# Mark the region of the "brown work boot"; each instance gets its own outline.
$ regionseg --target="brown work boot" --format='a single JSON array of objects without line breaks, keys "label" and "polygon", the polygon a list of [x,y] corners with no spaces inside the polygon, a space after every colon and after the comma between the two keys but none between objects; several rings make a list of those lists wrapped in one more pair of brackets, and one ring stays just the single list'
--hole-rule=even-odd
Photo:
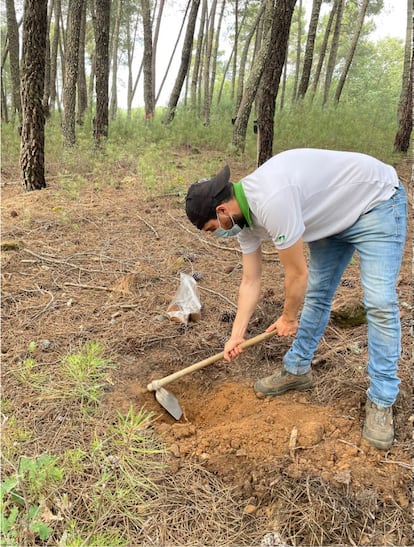
[{"label": "brown work boot", "polygon": [[362,437],[370,443],[374,447],[385,450],[390,448],[393,445],[394,435],[393,414],[392,407],[380,407],[368,399],[366,400],[366,414],[363,428]]},{"label": "brown work boot", "polygon": [[303,391],[311,388],[313,384],[312,373],[311,371],[302,375],[298,375],[292,374],[284,369],[270,376],[260,379],[254,384],[254,388],[258,396],[275,396],[280,395],[289,390],[294,390]]}]

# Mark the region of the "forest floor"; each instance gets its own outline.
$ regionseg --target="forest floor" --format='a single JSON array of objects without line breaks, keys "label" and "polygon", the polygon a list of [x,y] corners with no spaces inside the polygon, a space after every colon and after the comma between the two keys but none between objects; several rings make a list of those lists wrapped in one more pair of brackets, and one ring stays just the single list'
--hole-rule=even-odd
[{"label": "forest floor", "polygon": [[[377,451],[361,439],[367,381],[365,366],[367,358],[366,325],[347,327],[332,318],[314,360],[315,385],[311,391],[262,400],[255,397],[252,382],[278,369],[292,339],[275,337],[248,349],[232,364],[220,361],[165,386],[178,398],[184,416],[177,422],[160,405],[146,388],[148,383],[222,351],[231,329],[241,272],[238,244],[197,233],[185,218],[183,192],[149,190],[124,166],[111,175],[112,184],[86,184],[62,187],[49,172],[48,189],[23,194],[15,173],[3,172],[2,207],[2,347],[3,421],[12,414],[18,423],[23,423],[30,436],[17,442],[21,454],[60,453],[69,448],[88,445],[95,431],[70,402],[42,396],[14,373],[28,354],[28,346],[35,341],[31,354],[42,371],[52,371],[58,379],[60,361],[88,341],[100,342],[116,367],[108,373],[104,397],[101,429],[132,407],[154,413],[153,429],[168,445],[164,480],[172,486],[142,529],[129,532],[132,543],[151,545],[275,545],[281,537],[288,545],[412,545],[412,353],[412,240],[410,234],[398,285],[403,333],[403,349],[400,365],[401,391],[395,406],[396,441],[389,451]],[[274,321],[283,306],[283,274],[275,251],[265,246],[262,300],[250,323],[249,338],[262,332]],[[180,283],[180,272],[195,275],[202,305],[201,318],[186,325],[172,320],[166,312]],[[361,298],[357,258],[347,268],[336,297],[335,306]],[[402,161],[397,168],[406,188],[411,183],[411,163]],[[87,479],[83,484],[68,489],[67,496],[76,505],[75,495],[87,496]],[[233,180],[243,175],[245,166],[232,161]],[[175,156],[177,172],[181,169],[180,156],[191,152],[182,151]]]}]

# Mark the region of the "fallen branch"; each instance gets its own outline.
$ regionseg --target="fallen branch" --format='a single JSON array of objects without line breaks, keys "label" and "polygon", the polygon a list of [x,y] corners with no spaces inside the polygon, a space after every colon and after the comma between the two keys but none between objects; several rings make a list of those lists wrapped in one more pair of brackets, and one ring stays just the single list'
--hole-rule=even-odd
[{"label": "fallen branch", "polygon": [[385,460],[381,460],[380,463],[394,464],[407,469],[412,470],[413,470],[413,465],[402,461]]}]

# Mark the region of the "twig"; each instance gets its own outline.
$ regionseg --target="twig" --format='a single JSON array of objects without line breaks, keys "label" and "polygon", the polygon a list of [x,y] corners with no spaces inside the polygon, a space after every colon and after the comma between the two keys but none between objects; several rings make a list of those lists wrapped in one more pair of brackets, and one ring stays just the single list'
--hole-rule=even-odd
[{"label": "twig", "polygon": [[410,470],[413,470],[413,466],[411,463],[411,465],[405,462],[401,461],[385,460],[381,460],[380,463],[383,463],[394,464]]},{"label": "twig", "polygon": [[153,226],[146,221],[146,220],[136,213],[134,213],[134,217],[135,216],[141,220],[148,228],[152,230],[157,240],[160,239],[158,232],[157,232]]},{"label": "twig", "polygon": [[298,431],[296,426],[295,425],[292,429],[290,436],[289,443],[289,450],[290,456],[293,462],[296,460],[295,455],[296,445],[297,441]]},{"label": "twig", "polygon": [[69,282],[65,282],[64,285],[66,286],[70,286],[84,289],[97,290],[112,292],[116,290],[115,289],[108,287],[98,286],[79,284]]},{"label": "twig", "polygon": [[29,319],[32,321],[36,319],[41,315],[47,311],[47,310],[51,305],[54,300],[54,297],[52,293],[43,289],[42,289],[37,285],[38,290],[43,293],[48,293],[51,298],[44,308]]},{"label": "twig", "polygon": [[360,452],[360,453],[364,454],[364,451],[360,448],[354,444],[344,440],[340,439],[337,440],[342,443],[350,446],[354,448]]},{"label": "twig", "polygon": [[237,309],[237,305],[222,294],[207,288],[200,285],[199,284],[198,288],[215,295],[220,297],[227,302],[232,306]]},{"label": "twig", "polygon": [[78,270],[89,273],[117,274],[122,272],[114,270],[112,271],[98,270],[88,269],[76,264],[72,264],[66,260],[62,260],[54,258],[55,257],[41,255],[29,250],[24,248],[23,251],[33,256],[42,261],[49,262],[78,269]]}]

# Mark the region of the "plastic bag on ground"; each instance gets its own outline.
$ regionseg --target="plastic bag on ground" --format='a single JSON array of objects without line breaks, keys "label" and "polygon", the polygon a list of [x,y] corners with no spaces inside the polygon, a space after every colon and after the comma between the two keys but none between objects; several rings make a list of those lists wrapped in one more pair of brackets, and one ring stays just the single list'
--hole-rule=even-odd
[{"label": "plastic bag on ground", "polygon": [[197,284],[193,277],[184,273],[180,273],[180,284],[173,298],[168,307],[167,312],[171,319],[181,323],[187,324],[189,320],[196,321],[200,319],[201,305]]}]

